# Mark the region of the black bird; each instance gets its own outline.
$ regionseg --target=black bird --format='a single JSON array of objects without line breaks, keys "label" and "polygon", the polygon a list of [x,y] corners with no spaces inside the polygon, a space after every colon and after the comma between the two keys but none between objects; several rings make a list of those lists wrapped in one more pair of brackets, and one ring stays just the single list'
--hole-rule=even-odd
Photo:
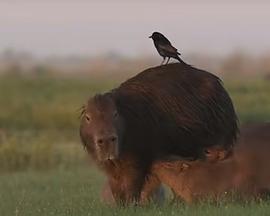
[{"label": "black bird", "polygon": [[169,40],[162,34],[158,32],[154,32],[149,38],[152,38],[155,46],[159,54],[163,57],[163,62],[162,60],[161,65],[163,64],[166,59],[167,56],[168,58],[168,59],[166,63],[167,65],[168,63],[171,57],[172,58],[176,59],[180,62],[186,64],[179,56],[180,55],[181,55],[176,48],[172,46]]}]

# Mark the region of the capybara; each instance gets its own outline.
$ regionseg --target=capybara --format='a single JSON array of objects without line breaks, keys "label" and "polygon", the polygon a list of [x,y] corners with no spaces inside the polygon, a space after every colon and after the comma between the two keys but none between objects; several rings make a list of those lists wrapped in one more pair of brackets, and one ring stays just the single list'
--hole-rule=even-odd
[{"label": "capybara", "polygon": [[260,198],[270,191],[270,159],[269,155],[270,151],[270,123],[265,123],[261,124],[252,124],[243,126],[241,129],[240,137],[233,150],[233,155],[224,160],[215,162],[198,160],[190,162],[174,157],[169,157],[165,160],[161,160],[154,163],[152,170],[153,174],[157,176],[161,181],[169,186],[177,196],[189,203],[206,198],[211,198],[218,199],[227,193],[234,192],[242,196],[252,198]]},{"label": "capybara", "polygon": [[240,134],[239,138],[237,142],[238,143],[237,145],[241,144],[246,145],[252,146],[256,147],[258,144],[258,147],[261,147],[263,145],[270,145],[270,122],[258,123],[260,122],[256,123],[248,123],[241,126]]},{"label": "capybara", "polygon": [[117,202],[124,204],[139,200],[142,188],[149,177],[152,163],[158,158],[168,155],[174,154],[181,157],[189,157],[194,159],[202,157],[205,147],[220,146],[226,149],[233,145],[238,132],[238,122],[232,102],[219,78],[207,72],[179,63],[147,69],[122,84],[108,93],[97,95],[89,99],[82,112],[80,131],[81,140],[87,150],[97,164],[106,174],[114,197]]}]

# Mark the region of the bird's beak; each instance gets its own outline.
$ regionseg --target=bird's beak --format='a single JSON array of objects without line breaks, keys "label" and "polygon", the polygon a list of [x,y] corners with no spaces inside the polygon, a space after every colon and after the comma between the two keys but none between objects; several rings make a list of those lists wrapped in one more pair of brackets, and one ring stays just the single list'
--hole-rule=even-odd
[{"label": "bird's beak", "polygon": [[151,36],[148,37],[151,38],[152,38],[152,34]]}]

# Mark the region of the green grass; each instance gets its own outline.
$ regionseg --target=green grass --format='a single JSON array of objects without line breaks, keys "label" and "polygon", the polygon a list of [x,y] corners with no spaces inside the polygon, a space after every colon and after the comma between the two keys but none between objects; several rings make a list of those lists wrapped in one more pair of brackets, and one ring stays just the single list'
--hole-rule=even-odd
[{"label": "green grass", "polygon": [[62,129],[73,129],[78,127],[78,110],[87,100],[90,96],[97,92],[101,92],[110,89],[116,84],[111,81],[100,81],[79,79],[77,80],[71,79],[46,77],[40,78],[7,76],[5,77],[0,77],[0,99],[1,103],[0,110],[0,128],[13,129],[21,130],[22,129]]},{"label": "green grass", "polygon": [[241,81],[225,81],[225,86],[229,92],[233,101],[238,115],[242,123],[247,122],[266,121],[270,121],[270,81],[258,80]]},{"label": "green grass", "polygon": [[132,207],[123,208],[109,207],[102,203],[99,198],[99,191],[103,181],[103,176],[93,168],[87,169],[75,169],[71,171],[56,170],[48,172],[27,172],[1,175],[0,182],[0,216],[10,216],[14,215],[23,216],[46,216],[51,215],[64,216],[105,215],[137,215],[145,215],[149,216],[164,215],[231,215],[241,216],[256,215],[270,215],[270,203],[266,202],[254,203],[226,203],[219,205],[212,205],[208,203],[204,203],[192,206],[171,204],[167,201],[161,206],[150,205],[145,207]]}]

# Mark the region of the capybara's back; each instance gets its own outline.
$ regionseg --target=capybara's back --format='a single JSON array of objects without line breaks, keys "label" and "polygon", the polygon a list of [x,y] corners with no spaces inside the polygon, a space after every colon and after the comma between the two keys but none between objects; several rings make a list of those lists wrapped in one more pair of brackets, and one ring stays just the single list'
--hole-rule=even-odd
[{"label": "capybara's back", "polygon": [[[264,148],[268,149],[270,144],[270,123],[266,122],[262,123],[256,123],[248,123],[241,126],[240,136],[239,136],[237,140],[237,144],[236,148],[240,147],[243,152],[246,148],[246,150],[253,153],[254,156],[260,154],[267,154],[270,152],[266,151],[263,151],[263,147]],[[233,146],[230,147],[232,148],[226,148],[226,149],[221,146],[216,145],[218,146],[213,146],[206,148],[205,149],[205,156],[208,161],[214,162],[218,161],[223,160],[229,157],[233,154]],[[259,151],[259,153],[257,154],[253,152]],[[243,144],[244,147],[242,147]]]},{"label": "capybara's back", "polygon": [[249,148],[252,148],[253,147],[254,149],[259,148],[270,145],[270,124],[269,122],[266,122],[262,123],[251,123],[245,124],[242,126],[241,127],[241,131],[240,136],[237,142],[239,146],[240,144],[242,145],[249,146]]},{"label": "capybara's back", "polygon": [[197,158],[201,156],[202,152],[205,147],[216,146],[221,146],[224,148],[230,148],[233,144],[238,132],[237,119],[231,99],[224,88],[220,79],[212,74],[192,67],[187,65],[177,64],[171,64],[167,65],[148,69],[120,85],[120,87],[114,90],[115,100],[120,111],[127,121],[127,127],[131,128],[134,134],[129,134],[132,139],[138,141],[138,137],[144,141],[136,142],[136,146],[141,146],[143,152],[153,149],[161,155],[175,154],[180,156]]},{"label": "capybara's back", "polygon": [[[242,163],[243,165],[251,167],[252,166],[256,173],[256,181],[260,183],[257,183],[263,185],[267,188],[270,188],[270,148],[270,123],[264,122],[266,123],[252,123],[246,124],[241,127],[241,131],[240,136],[237,142],[236,149],[240,158],[240,156],[245,155],[244,160],[248,162]],[[245,159],[248,158],[248,161]]]},{"label": "capybara's back", "polygon": [[234,179],[236,175],[236,166],[231,158],[226,160],[214,163],[203,161],[199,161],[187,162],[182,160],[178,160],[160,161],[155,163],[153,167],[153,173],[159,177],[162,182],[171,188],[176,196],[180,198],[189,203],[199,200],[204,199],[216,199],[221,196],[230,191],[234,188]]}]

